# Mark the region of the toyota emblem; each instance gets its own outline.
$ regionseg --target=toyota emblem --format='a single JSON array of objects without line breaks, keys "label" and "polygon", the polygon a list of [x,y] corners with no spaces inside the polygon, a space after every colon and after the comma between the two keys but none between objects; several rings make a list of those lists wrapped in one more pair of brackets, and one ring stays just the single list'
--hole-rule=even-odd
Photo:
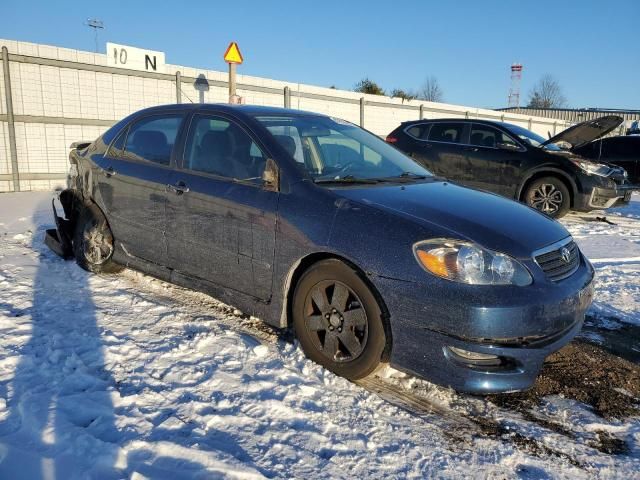
[{"label": "toyota emblem", "polygon": [[563,247],[561,251],[561,257],[564,262],[568,264],[570,262],[571,256],[569,249],[565,247]]}]

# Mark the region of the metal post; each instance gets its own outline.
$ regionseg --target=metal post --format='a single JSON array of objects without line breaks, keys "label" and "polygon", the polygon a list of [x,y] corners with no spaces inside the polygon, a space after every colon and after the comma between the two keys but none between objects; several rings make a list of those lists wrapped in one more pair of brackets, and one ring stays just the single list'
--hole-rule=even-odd
[{"label": "metal post", "polygon": [[236,95],[236,64],[234,63],[229,63],[229,99],[230,99]]},{"label": "metal post", "polygon": [[291,94],[289,86],[285,86],[284,89],[284,108],[288,108],[287,109],[291,108]]},{"label": "metal post", "polygon": [[20,186],[17,152],[16,144],[15,123],[12,98],[9,64],[9,53],[7,47],[3,45],[2,50],[2,57],[4,80],[5,97],[7,114],[7,123],[9,135],[9,145],[11,162],[13,186],[13,191],[20,192]]},{"label": "metal post", "polygon": [[422,120],[424,119],[424,106],[422,103],[419,107],[419,119]]},{"label": "metal post", "polygon": [[179,104],[181,103],[181,75],[180,71],[176,71],[176,103]]},{"label": "metal post", "polygon": [[558,122],[554,121],[553,126],[553,134],[555,137],[557,128],[557,123]]},{"label": "metal post", "polygon": [[532,126],[532,120],[531,116],[528,120],[528,129],[531,130]]},{"label": "metal post", "polygon": [[360,101],[360,127],[364,128],[365,118],[365,98],[361,96]]}]

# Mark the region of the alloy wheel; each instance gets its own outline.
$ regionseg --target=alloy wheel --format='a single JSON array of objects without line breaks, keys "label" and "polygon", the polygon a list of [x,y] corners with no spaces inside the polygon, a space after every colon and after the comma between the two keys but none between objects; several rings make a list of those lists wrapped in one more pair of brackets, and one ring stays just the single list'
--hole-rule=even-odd
[{"label": "alloy wheel", "polygon": [[538,186],[531,194],[530,199],[530,205],[535,208],[547,214],[555,214],[561,207],[564,200],[562,192],[556,188],[553,184],[543,183]]},{"label": "alloy wheel", "polygon": [[304,317],[305,325],[315,346],[325,357],[334,362],[346,362],[356,359],[364,350],[368,336],[368,322],[365,310],[356,294],[346,284],[336,281],[322,281],[312,287],[305,299],[305,313]]}]

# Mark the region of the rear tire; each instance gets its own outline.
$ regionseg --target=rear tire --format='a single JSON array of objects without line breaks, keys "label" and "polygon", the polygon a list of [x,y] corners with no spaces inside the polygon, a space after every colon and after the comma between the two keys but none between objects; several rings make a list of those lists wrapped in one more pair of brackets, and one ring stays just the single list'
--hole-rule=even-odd
[{"label": "rear tire", "polygon": [[303,350],[307,357],[335,373],[348,379],[355,380],[368,376],[380,366],[387,342],[380,305],[367,285],[354,269],[336,259],[319,261],[308,269],[301,277],[295,289],[292,308],[294,330]]},{"label": "rear tire", "polygon": [[570,193],[563,181],[556,177],[543,177],[532,182],[527,188],[524,195],[525,203],[530,206],[553,218],[560,218],[567,214],[570,208]]},{"label": "rear tire", "polygon": [[73,251],[77,264],[85,270],[95,273],[117,273],[124,268],[112,261],[114,249],[114,239],[110,228],[104,215],[96,205],[91,204],[84,206],[79,215],[75,228],[73,242]]}]

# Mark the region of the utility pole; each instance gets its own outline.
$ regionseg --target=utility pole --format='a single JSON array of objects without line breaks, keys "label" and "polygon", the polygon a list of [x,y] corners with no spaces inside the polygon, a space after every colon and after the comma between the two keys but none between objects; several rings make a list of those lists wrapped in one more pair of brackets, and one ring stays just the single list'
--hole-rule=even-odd
[{"label": "utility pole", "polygon": [[87,26],[94,29],[95,49],[95,53],[98,53],[98,30],[100,29],[104,29],[104,25],[102,21],[97,19],[88,19],[86,23]]}]

